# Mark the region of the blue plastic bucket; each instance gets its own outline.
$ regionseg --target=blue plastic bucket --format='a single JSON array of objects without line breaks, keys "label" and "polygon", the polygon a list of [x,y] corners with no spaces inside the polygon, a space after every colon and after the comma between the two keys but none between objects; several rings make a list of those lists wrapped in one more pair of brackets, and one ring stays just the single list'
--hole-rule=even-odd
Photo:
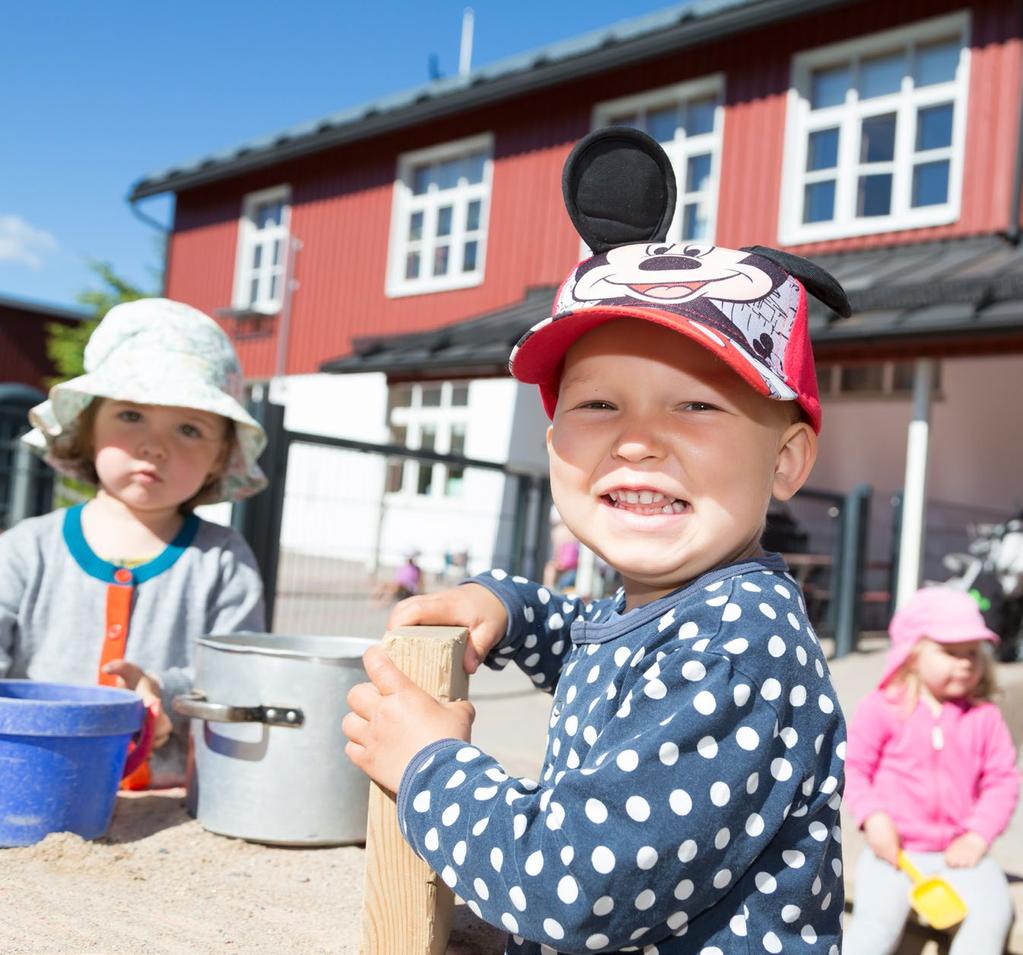
[{"label": "blue plastic bucket", "polygon": [[0,680],[0,846],[19,846],[33,844],[52,832],[70,831],[90,840],[100,837],[108,827],[132,735],[141,728],[144,717],[144,703],[134,692],[116,688],[43,683],[27,680]]}]

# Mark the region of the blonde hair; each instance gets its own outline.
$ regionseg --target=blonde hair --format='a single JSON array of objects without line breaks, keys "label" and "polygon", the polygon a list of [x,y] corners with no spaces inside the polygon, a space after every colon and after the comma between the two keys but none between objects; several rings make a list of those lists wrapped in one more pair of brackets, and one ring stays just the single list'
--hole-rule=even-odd
[{"label": "blonde hair", "polygon": [[[903,704],[903,715],[907,716],[915,710],[920,696],[921,682],[915,667],[922,641],[919,641],[910,654],[885,685],[884,692],[888,699]],[[980,678],[967,697],[969,703],[992,702],[999,695],[994,658],[985,640],[979,649],[978,662],[980,673]]]},{"label": "blonde hair", "polygon": [[[96,396],[83,410],[68,431],[53,442],[48,455],[60,462],[79,479],[98,486],[100,482],[95,467],[95,450],[94,437],[96,416],[105,398]],[[232,419],[220,416],[225,423],[221,450],[215,472],[191,498],[179,505],[179,511],[183,514],[190,514],[197,506],[219,500],[217,486],[226,469],[236,445],[236,425]]]}]

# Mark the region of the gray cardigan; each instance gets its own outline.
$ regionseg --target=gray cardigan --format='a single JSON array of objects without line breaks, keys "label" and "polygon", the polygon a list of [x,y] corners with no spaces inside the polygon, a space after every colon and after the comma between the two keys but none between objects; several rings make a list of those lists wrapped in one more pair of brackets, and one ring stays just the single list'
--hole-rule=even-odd
[{"label": "gray cardigan", "polygon": [[[104,628],[107,588],[113,566],[92,552],[81,533],[80,506],[25,520],[0,535],[0,677],[78,684],[96,684]],[[202,634],[265,630],[261,580],[251,550],[237,531],[191,516],[176,539],[159,557],[132,570],[137,577],[125,657],[161,680],[164,710],[173,717],[170,700],[192,686],[195,642]],[[187,742],[187,721],[175,717],[175,735],[159,762],[166,769],[183,766]]]}]

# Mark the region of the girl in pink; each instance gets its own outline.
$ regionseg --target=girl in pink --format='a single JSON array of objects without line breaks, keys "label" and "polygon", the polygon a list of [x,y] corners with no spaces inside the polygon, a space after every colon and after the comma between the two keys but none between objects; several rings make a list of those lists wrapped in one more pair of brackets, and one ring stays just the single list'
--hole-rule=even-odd
[{"label": "girl in pink", "polygon": [[970,911],[951,944],[950,955],[999,955],[1014,916],[1005,874],[987,852],[994,839],[1007,827],[1020,791],[1015,751],[1006,723],[994,702],[994,669],[989,645],[999,639],[985,624],[974,600],[967,593],[940,587],[920,589],[891,619],[891,653],[878,687],[858,706],[849,728],[844,805],[864,831],[869,847],[861,853],[856,876],[856,900],[851,929],[846,932],[843,955],[887,955],[896,949],[908,914],[910,881],[895,865],[900,847],[924,874],[940,874],[956,888]]}]

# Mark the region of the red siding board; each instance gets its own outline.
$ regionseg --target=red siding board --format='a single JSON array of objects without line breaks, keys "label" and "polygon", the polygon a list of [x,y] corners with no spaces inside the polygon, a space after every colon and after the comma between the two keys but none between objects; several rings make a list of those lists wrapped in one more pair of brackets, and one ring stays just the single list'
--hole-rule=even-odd
[{"label": "red siding board", "polygon": [[[294,295],[286,367],[288,373],[314,372],[324,360],[350,352],[353,337],[429,328],[463,319],[518,301],[530,286],[558,283],[577,258],[580,243],[564,211],[560,194],[560,168],[574,141],[588,131],[595,103],[720,71],[726,75],[724,138],[717,219],[717,240],[724,245],[777,244],[784,130],[791,57],[793,53],[964,8],[951,0],[870,0],[835,11],[802,18],[519,98],[350,145],[180,195],[169,258],[168,294],[211,312],[231,304],[238,213],[245,193],[286,182],[292,189],[292,231],[303,243],[294,274],[300,286]],[[484,282],[475,288],[389,300],[384,289],[393,182],[398,154],[486,131],[495,133],[494,172]],[[1021,67],[1020,26],[1016,6],[1005,0],[978,0],[973,4],[968,135],[960,220],[952,225],[801,246],[805,253],[896,244],[995,231],[1006,228],[1016,153]],[[278,345],[274,333],[238,341],[247,376],[263,377],[274,374]]]}]

